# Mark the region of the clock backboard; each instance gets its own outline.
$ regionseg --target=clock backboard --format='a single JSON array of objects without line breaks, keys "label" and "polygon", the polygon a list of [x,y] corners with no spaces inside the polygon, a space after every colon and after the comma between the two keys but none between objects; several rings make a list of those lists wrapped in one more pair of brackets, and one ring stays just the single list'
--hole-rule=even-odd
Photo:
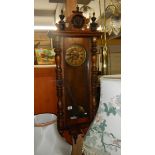
[{"label": "clock backboard", "polygon": [[[89,65],[90,67],[90,54],[87,52],[91,51],[91,43],[90,39],[80,38],[71,38],[65,37],[63,42],[64,42],[63,50],[64,52],[63,60],[64,70],[64,96],[67,109],[67,119],[74,119],[82,117],[88,117],[89,115],[89,109],[90,97],[89,99],[90,93],[90,71],[88,68]],[[67,63],[66,64],[65,58],[66,50],[75,45],[79,45],[83,47],[86,51],[86,58],[84,62],[79,66],[72,66]]]}]

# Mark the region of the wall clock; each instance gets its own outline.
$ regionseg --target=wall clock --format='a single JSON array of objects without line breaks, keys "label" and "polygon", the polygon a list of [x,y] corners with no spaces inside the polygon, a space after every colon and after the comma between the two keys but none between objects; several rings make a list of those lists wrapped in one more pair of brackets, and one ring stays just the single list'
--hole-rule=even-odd
[{"label": "wall clock", "polygon": [[[87,28],[87,24],[86,19],[80,11],[78,7],[76,11],[73,11],[72,15],[66,18],[67,23],[66,25],[62,18],[58,24],[57,23],[58,31],[49,31],[49,37],[52,37],[54,42],[53,43],[55,50],[56,56],[55,54],[56,70],[56,80],[57,98],[58,98],[57,102],[58,112],[57,110],[58,122],[58,128],[60,132],[67,130],[73,131],[79,129],[79,130],[85,126],[89,127],[88,126],[91,122],[96,114],[97,104],[96,97],[97,99],[97,69],[96,65],[97,39],[101,37],[101,33],[96,30],[98,28],[92,24],[93,28],[93,32],[90,24],[90,29]],[[64,28],[61,28],[61,24],[65,26]],[[91,21],[95,24],[95,19]]]},{"label": "wall clock", "polygon": [[82,65],[85,61],[86,57],[86,50],[80,45],[73,45],[67,49],[65,55],[65,57],[66,63],[72,66],[78,66]]}]

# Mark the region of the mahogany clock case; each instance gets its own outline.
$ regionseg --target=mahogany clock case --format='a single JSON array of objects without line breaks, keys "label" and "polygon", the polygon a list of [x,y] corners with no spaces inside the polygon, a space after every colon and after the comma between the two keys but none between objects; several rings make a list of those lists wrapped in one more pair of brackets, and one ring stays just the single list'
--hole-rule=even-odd
[{"label": "mahogany clock case", "polygon": [[[61,31],[56,31],[58,32],[53,32],[53,36],[56,36],[57,39],[54,39],[54,45],[56,53],[56,75],[57,85],[58,107],[58,118],[59,124],[61,129],[66,129],[71,128],[75,126],[80,126],[86,124],[90,124],[90,123],[94,116],[96,111],[96,103],[97,93],[96,95],[97,72],[95,64],[96,64],[96,51],[97,53],[96,43],[97,39],[102,34],[94,32],[84,33]],[[66,61],[67,50],[75,46],[78,46],[86,52],[83,62],[78,64],[74,66]],[[93,41],[94,39],[95,37],[95,41]]]},{"label": "mahogany clock case", "polygon": [[57,100],[58,111],[57,116],[58,114],[58,126],[60,130],[62,130],[74,127],[74,128],[79,127],[79,128],[84,124],[89,124],[92,120],[96,112],[97,107],[96,106],[97,89],[96,85],[97,81],[96,55],[97,50],[96,46],[97,38],[100,38],[102,33],[97,31],[97,24],[94,25],[96,18],[93,16],[92,24],[89,30],[86,28],[87,20],[79,10],[77,6],[77,10],[72,12],[74,13],[65,21],[71,26],[65,27],[63,11],[61,11],[60,19],[61,19],[57,25],[58,30],[53,32],[49,32],[49,37],[53,38],[55,51],[56,55],[55,54],[56,70],[56,83],[58,102]]}]

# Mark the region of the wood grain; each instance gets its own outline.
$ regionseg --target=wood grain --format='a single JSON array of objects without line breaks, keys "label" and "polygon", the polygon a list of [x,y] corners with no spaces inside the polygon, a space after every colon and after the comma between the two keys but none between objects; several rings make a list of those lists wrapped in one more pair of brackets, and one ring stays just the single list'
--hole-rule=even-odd
[{"label": "wood grain", "polygon": [[34,114],[47,113],[52,113],[56,114],[57,112],[57,107],[56,103],[57,101],[56,92],[56,88],[55,71],[55,67],[50,67],[46,68],[34,68]]}]

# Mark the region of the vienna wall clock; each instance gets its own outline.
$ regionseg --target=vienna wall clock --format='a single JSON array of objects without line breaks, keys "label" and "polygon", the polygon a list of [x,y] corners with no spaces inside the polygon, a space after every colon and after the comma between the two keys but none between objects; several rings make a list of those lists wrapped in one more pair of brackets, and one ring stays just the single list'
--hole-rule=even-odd
[{"label": "vienna wall clock", "polygon": [[[58,117],[58,124],[59,130],[71,129],[73,132],[73,129],[80,129],[84,126],[89,124],[93,119],[97,109],[96,104],[96,95],[97,97],[96,90],[97,76],[96,61],[96,57],[97,47],[96,49],[97,38],[100,38],[101,33],[97,31],[97,24],[91,24],[89,29],[87,26],[87,20],[79,10],[77,6],[77,10],[72,12],[74,13],[63,22],[64,16],[62,11],[60,17],[61,18],[60,22],[57,24],[58,30],[49,32],[49,36],[53,37],[54,41],[56,68],[56,82],[57,96],[58,100],[57,101],[58,109],[57,113]],[[93,19],[92,23],[95,23],[94,17]]]}]

